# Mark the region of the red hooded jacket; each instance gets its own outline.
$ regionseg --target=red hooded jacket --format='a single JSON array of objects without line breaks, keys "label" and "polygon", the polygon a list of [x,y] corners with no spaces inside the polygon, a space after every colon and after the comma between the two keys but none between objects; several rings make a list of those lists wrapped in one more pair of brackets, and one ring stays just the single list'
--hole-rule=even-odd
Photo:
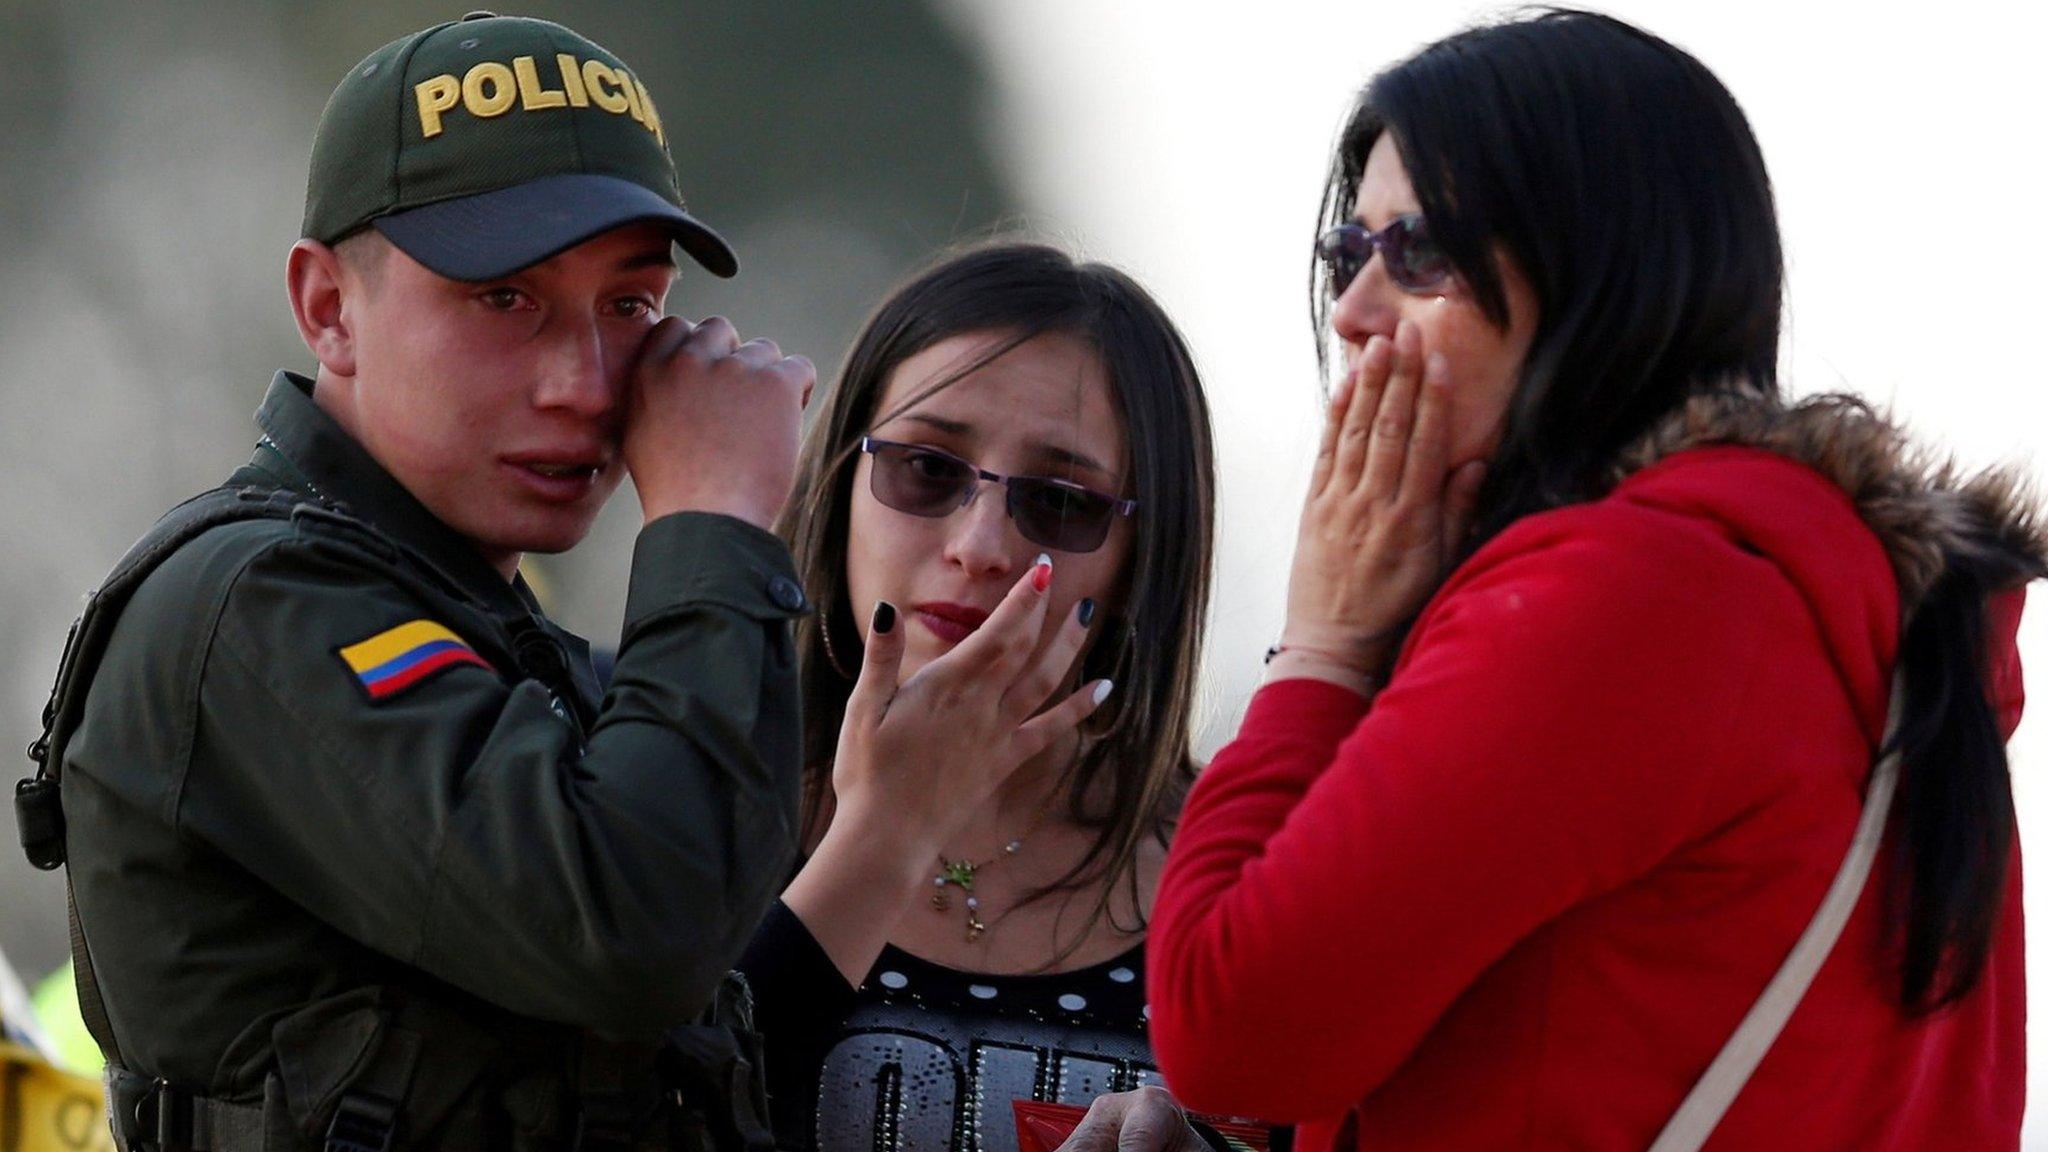
[{"label": "red hooded jacket", "polygon": [[[1458,568],[1419,618],[1387,687],[1371,702],[1318,680],[1277,681],[1258,692],[1236,740],[1216,755],[1188,800],[1156,901],[1148,963],[1154,1049],[1171,1088],[1193,1109],[1299,1123],[1303,1149],[1645,1149],[1753,1003],[1815,911],[1846,850],[1882,730],[1902,610],[1894,564],[1945,542],[1881,537],[1943,530],[1892,508],[1860,511],[1844,489],[1860,484],[1753,446],[1683,450],[1634,473],[1603,499],[1520,520]],[[1887,851],[1825,968],[1707,1147],[1714,1149],[2016,1149],[2024,1096],[2022,925],[2017,854],[1982,984],[1953,1011],[1917,1019],[1899,1008],[1898,949],[1885,934]],[[2008,736],[2021,708],[2016,594],[1994,602],[1988,629],[1996,707]],[[1852,446],[1816,464],[1837,473],[1868,465]]]}]

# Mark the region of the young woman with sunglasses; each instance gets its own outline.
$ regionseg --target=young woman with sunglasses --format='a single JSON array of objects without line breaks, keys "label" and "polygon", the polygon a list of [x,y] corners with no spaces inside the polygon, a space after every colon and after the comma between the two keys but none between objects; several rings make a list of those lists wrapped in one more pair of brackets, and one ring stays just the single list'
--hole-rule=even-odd
[{"label": "young woman with sunglasses", "polygon": [[1166,840],[1193,772],[1189,749],[1193,686],[1209,591],[1213,481],[1208,417],[1198,377],[1182,339],[1154,301],[1125,275],[1042,246],[1010,243],[953,254],[895,292],[865,324],[809,437],[784,528],[818,612],[798,631],[809,773],[802,814],[808,855],[742,964],[754,986],[779,1143],[790,1147],[1014,1149],[1013,1098],[1086,1104],[1098,1094],[1158,1084],[1145,1038],[1143,935]]},{"label": "young woman with sunglasses", "polygon": [[[2048,571],[2038,521],[2011,477],[1935,469],[1884,419],[1849,397],[1787,398],[1777,379],[1783,264],[1770,187],[1756,141],[1732,96],[1698,61],[1668,43],[1607,17],[1566,10],[1478,28],[1422,49],[1369,84],[1341,137],[1328,185],[1315,320],[1344,354],[1294,558],[1285,631],[1241,729],[1192,789],[1160,889],[1149,946],[1154,1045],[1172,1086],[1190,1106],[1296,1121],[1306,1149],[1650,1148],[1816,918],[1868,806],[1879,857],[1831,948],[1757,1067],[1730,1061],[1733,1106],[1686,1113],[1659,1147],[1832,1149],[2017,1148],[2023,1098],[2024,1005],[2018,863],[2004,743],[2019,715],[2018,586]],[[1890,716],[1903,752],[1894,800],[1871,788]]]}]

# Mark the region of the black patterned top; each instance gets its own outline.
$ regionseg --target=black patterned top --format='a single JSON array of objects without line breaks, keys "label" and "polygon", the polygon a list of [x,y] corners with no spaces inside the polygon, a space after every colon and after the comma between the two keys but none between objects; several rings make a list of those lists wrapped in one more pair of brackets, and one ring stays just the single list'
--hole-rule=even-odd
[{"label": "black patterned top", "polygon": [[1085,1105],[1099,1095],[1163,1082],[1153,1064],[1147,1039],[1142,944],[1100,964],[1058,974],[999,976],[959,971],[886,947],[859,989],[851,989],[803,924],[784,904],[776,904],[740,964],[755,989],[758,1024],[765,1037],[772,1112],[781,1148],[804,1152],[1018,1152],[1011,1100],[1023,1099]]}]

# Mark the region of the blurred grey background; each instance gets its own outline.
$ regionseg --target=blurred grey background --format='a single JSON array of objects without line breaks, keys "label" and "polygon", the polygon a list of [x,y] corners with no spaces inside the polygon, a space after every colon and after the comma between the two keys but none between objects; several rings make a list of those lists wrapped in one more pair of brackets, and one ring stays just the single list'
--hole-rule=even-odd
[{"label": "blurred grey background", "polygon": [[[0,447],[0,784],[21,776],[66,629],[90,587],[170,503],[222,480],[255,442],[250,417],[275,369],[311,370],[282,294],[285,253],[298,235],[311,134],[331,87],[355,61],[387,42],[466,8],[365,0],[343,5],[261,0],[131,3],[0,0]],[[721,313],[832,370],[864,314],[897,278],[941,245],[1014,220],[1014,206],[985,138],[987,87],[972,37],[942,10],[910,0],[840,3],[633,0],[595,5],[529,0],[497,11],[559,20],[622,56],[655,95],[691,211],[720,229],[741,253],[743,274],[726,283],[689,268],[670,297],[669,310],[691,316]],[[560,620],[599,643],[615,641],[637,508],[622,494],[585,545],[562,557],[529,559]],[[62,878],[32,871],[15,848],[10,811],[0,849],[0,947],[29,981],[62,963],[65,943]]]}]

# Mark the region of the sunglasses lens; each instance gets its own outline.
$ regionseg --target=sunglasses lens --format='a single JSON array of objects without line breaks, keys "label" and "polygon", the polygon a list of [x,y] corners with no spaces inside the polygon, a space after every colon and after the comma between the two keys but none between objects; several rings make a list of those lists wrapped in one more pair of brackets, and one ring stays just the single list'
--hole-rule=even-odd
[{"label": "sunglasses lens", "polygon": [[939,453],[907,446],[877,445],[872,452],[875,459],[871,474],[871,492],[878,501],[889,508],[917,516],[938,517],[947,515],[960,504],[962,491],[975,479],[972,471],[962,462]]},{"label": "sunglasses lens", "polygon": [[1440,284],[1449,276],[1451,269],[1449,259],[1430,234],[1426,220],[1417,214],[1402,217],[1387,228],[1385,256],[1389,276],[1403,289],[1417,291],[1432,288]]},{"label": "sunglasses lens", "polygon": [[1363,229],[1354,224],[1338,226],[1323,234],[1317,245],[1317,255],[1324,263],[1329,276],[1331,297],[1341,296],[1362,269],[1372,252],[1372,241]]},{"label": "sunglasses lens", "polygon": [[1050,480],[1019,477],[1010,483],[1008,497],[1009,511],[1020,533],[1030,541],[1059,551],[1088,552],[1100,547],[1106,538],[1115,513],[1114,502],[1098,494]]}]

